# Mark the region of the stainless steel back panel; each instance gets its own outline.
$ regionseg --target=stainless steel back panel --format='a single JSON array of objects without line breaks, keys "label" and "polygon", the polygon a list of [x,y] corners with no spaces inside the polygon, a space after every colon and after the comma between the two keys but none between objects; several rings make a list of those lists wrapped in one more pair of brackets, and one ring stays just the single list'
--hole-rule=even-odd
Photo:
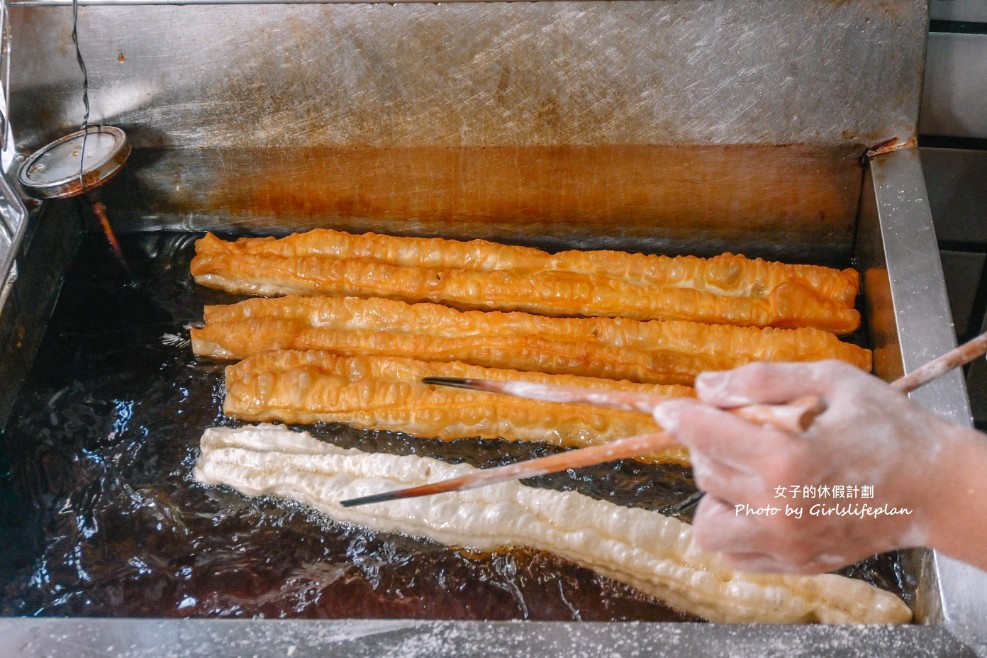
[{"label": "stainless steel back panel", "polygon": [[[92,84],[93,119],[130,127],[135,147],[368,147],[373,148],[616,145],[870,144],[913,136],[918,109],[927,19],[923,0],[827,2],[815,0],[767,0],[755,3],[720,0],[677,2],[663,0],[614,2],[454,3],[161,6],[90,6],[79,9],[79,33]],[[18,144],[35,148],[74,127],[81,120],[80,75],[66,33],[71,27],[71,8],[14,7],[14,30],[20,43],[33,45],[16,59],[12,87]]]},{"label": "stainless steel back panel", "polygon": [[[861,179],[859,157],[869,145],[915,137],[927,19],[925,0],[828,2],[801,0],[675,2],[662,0],[615,2],[324,4],[134,6],[118,3],[80,8],[79,35],[90,73],[93,119],[125,127],[135,147],[134,160],[106,193],[121,230],[234,227],[254,231],[331,225],[343,228],[522,240],[537,232],[584,245],[680,251],[735,249],[766,255],[825,258],[849,257]],[[13,72],[14,122],[21,147],[35,149],[81,121],[80,76],[68,38],[70,7],[14,6],[15,32],[25,44]]]}]

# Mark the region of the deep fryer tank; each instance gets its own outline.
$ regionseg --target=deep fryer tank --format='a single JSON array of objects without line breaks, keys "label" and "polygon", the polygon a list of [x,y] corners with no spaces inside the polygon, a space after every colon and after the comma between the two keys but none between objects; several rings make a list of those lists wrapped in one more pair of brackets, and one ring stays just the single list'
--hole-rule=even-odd
[{"label": "deep fryer tank", "polygon": [[[854,259],[863,274],[863,306],[877,374],[890,381],[953,346],[954,339],[915,139],[928,22],[926,1],[737,0],[491,3],[150,3],[105,0],[80,4],[78,33],[89,72],[94,121],[124,127],[134,147],[129,163],[103,193],[119,233],[220,230],[258,234],[326,226],[352,231],[506,240],[546,247],[614,248],[707,255],[730,249],[755,256],[829,263]],[[3,619],[0,646],[38,655],[76,645],[107,651],[153,652],[161,644],[212,655],[329,648],[366,656],[381,653],[456,655],[467,649],[490,655],[717,651],[763,656],[765,648],[900,654],[919,649],[937,656],[987,650],[982,627],[987,575],[937,554],[914,551],[907,564],[917,583],[916,618],[925,625],[891,629],[641,624],[515,623],[386,620],[317,622]],[[17,146],[26,153],[78,127],[82,78],[66,36],[72,25],[71,4],[59,0],[12,0],[11,115]],[[0,314],[4,350],[0,409],[6,417],[82,230],[67,201],[33,207],[21,241],[10,243],[19,271]],[[956,422],[971,422],[962,377],[954,373],[916,392],[913,397]]]}]

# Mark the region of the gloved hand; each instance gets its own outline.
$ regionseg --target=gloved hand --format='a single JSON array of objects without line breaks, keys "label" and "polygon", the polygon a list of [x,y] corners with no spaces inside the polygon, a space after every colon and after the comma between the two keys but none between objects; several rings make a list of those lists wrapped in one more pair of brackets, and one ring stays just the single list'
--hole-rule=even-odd
[{"label": "gloved hand", "polygon": [[[730,565],[742,570],[811,573],[829,571],[879,552],[900,548],[923,546],[944,548],[959,558],[987,566],[982,530],[978,548],[967,545],[955,504],[973,514],[987,513],[987,448],[980,434],[937,418],[877,378],[839,361],[786,364],[757,363],[726,372],[707,372],[696,378],[697,400],[683,399],[661,404],[654,413],[657,422],[690,449],[696,485],[706,493],[694,518],[695,539],[702,549],[722,552]],[[806,395],[821,395],[828,407],[805,433],[791,433],[756,425],[722,409],[754,403],[785,403]],[[987,516],[980,516],[978,527],[987,526]]]}]

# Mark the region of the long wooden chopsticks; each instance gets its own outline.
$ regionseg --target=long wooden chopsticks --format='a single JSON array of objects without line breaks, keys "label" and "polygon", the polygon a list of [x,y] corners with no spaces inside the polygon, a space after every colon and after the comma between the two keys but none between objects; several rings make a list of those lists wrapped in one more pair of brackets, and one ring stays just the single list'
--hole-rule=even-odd
[{"label": "long wooden chopsticks", "polygon": [[[665,431],[626,438],[602,445],[573,450],[549,456],[479,471],[469,475],[383,493],[340,501],[341,506],[347,507],[470,489],[510,480],[533,477],[555,472],[653,453],[676,445],[674,437]],[[447,378],[425,378],[425,383],[501,393],[533,399],[560,402],[576,402],[651,413],[656,406],[670,398],[602,389],[591,389],[524,382]],[[813,419],[825,410],[825,402],[815,396],[797,400],[788,405],[753,405],[734,408],[732,412],[753,422],[791,431],[803,431],[809,427]],[[892,382],[891,387],[906,394],[987,353],[987,334],[983,334],[930,361],[907,375]]]},{"label": "long wooden chopsticks", "polygon": [[[508,381],[443,377],[424,377],[422,383],[497,393],[541,401],[590,404],[590,405],[651,414],[658,405],[675,397],[609,389],[577,387],[521,381]],[[783,405],[772,405],[760,404],[735,407],[729,411],[749,421],[789,431],[803,431],[809,427],[816,416],[825,411],[825,403],[817,396],[807,396]]]}]

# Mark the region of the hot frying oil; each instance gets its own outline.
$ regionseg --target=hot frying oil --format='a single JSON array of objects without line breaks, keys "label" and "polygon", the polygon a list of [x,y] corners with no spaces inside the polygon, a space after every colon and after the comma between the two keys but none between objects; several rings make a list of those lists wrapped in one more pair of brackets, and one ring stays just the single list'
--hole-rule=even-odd
[{"label": "hot frying oil", "polygon": [[[221,414],[224,364],[196,358],[190,350],[187,325],[201,321],[202,305],[238,301],[235,297],[198,287],[187,273],[195,236],[186,234],[125,236],[121,244],[137,280],[132,286],[98,235],[85,241],[69,274],[36,361],[3,433],[0,459],[0,615],[202,617],[381,618],[581,620],[684,620],[680,615],[627,587],[548,554],[516,548],[477,554],[424,541],[337,524],[304,506],[268,498],[247,498],[227,488],[201,486],[191,476],[202,431],[208,426],[237,424]],[[695,492],[687,470],[623,462],[544,477],[530,484],[575,490],[618,503],[669,512]],[[425,441],[396,433],[361,431],[336,424],[308,428],[321,438],[345,447],[429,456],[487,467],[553,452],[554,448],[497,441]],[[857,574],[899,594],[904,586],[895,556],[885,556],[855,568]]]}]

